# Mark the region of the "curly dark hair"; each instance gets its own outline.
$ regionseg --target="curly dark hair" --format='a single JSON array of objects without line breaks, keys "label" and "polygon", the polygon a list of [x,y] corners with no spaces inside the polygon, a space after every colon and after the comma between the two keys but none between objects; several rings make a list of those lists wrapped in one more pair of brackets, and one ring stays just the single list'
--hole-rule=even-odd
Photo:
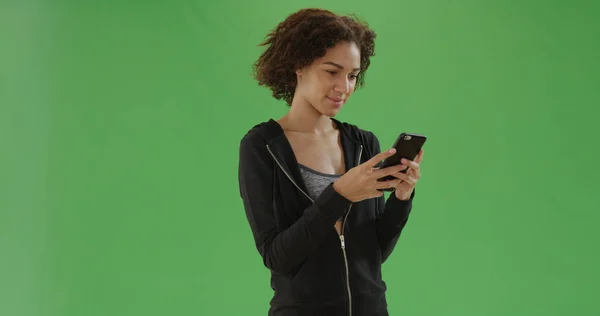
[{"label": "curly dark hair", "polygon": [[268,87],[272,92],[273,97],[278,100],[284,100],[290,107],[296,85],[296,70],[312,63],[314,59],[324,56],[327,49],[343,41],[356,43],[361,52],[360,63],[361,71],[357,78],[356,89],[364,85],[364,75],[370,64],[370,58],[375,55],[374,51],[376,34],[369,26],[354,15],[343,16],[324,9],[308,8],[296,12],[290,15],[273,29],[259,45],[267,47],[253,65],[253,75],[260,85]]}]

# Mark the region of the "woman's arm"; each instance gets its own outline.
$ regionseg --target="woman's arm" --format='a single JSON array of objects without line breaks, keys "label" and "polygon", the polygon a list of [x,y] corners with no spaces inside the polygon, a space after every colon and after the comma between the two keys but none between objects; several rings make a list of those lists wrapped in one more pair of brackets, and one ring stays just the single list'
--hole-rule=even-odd
[{"label": "woman's arm", "polygon": [[350,206],[351,202],[335,191],[330,184],[322,193],[303,213],[302,217],[289,227],[281,230],[276,223],[273,206],[273,182],[274,162],[268,153],[265,142],[258,134],[250,132],[242,140],[240,144],[238,174],[240,194],[243,201],[246,216],[258,251],[263,259],[264,265],[271,270],[282,275],[293,276],[303,262],[318,246],[328,233],[332,230],[337,219],[344,214]]},{"label": "woman's arm", "polygon": [[[383,196],[377,198],[378,211],[377,224],[376,222],[377,235],[382,256],[383,263],[392,253],[404,227],[408,221],[409,215],[412,209],[412,202],[415,194],[414,189],[409,199],[401,200],[397,198],[396,194],[392,193],[387,199]],[[371,133],[372,137],[371,142],[373,150],[373,156],[380,152],[380,143],[375,135]]]}]

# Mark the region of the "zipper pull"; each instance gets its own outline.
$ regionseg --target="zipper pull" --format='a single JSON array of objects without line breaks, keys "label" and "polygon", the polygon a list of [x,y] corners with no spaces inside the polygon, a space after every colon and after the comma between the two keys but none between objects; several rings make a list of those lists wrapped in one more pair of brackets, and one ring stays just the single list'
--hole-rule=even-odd
[{"label": "zipper pull", "polygon": [[344,236],[342,235],[340,235],[341,245],[342,249],[345,249],[345,243]]}]

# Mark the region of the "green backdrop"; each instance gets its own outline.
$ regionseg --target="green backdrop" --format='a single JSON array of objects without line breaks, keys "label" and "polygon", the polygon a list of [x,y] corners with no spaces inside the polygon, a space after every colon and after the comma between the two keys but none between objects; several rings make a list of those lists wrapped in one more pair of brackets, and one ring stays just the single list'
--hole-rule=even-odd
[{"label": "green backdrop", "polygon": [[598,125],[600,98],[600,4],[596,1],[354,1],[101,1],[3,1],[0,11],[0,316],[182,315],[266,315],[271,293],[268,276],[254,245],[238,193],[237,166],[239,139],[256,123],[283,115],[287,109],[250,78],[251,64],[258,57],[261,38],[285,16],[302,7],[317,6],[364,17],[378,33],[377,51],[364,88],[355,94],[338,118],[376,132],[385,148],[402,130],[429,135],[414,212],[394,254],[384,266],[391,315],[600,315],[600,250],[598,182]]}]

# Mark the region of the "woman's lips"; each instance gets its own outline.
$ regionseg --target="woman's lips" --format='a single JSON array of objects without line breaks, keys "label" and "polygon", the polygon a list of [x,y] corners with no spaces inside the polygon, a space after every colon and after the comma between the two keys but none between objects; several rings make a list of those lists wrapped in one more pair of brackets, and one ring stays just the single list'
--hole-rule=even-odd
[{"label": "woman's lips", "polygon": [[333,105],[337,107],[341,107],[344,103],[345,99],[338,98],[334,98],[328,97],[328,98],[332,104]]}]

